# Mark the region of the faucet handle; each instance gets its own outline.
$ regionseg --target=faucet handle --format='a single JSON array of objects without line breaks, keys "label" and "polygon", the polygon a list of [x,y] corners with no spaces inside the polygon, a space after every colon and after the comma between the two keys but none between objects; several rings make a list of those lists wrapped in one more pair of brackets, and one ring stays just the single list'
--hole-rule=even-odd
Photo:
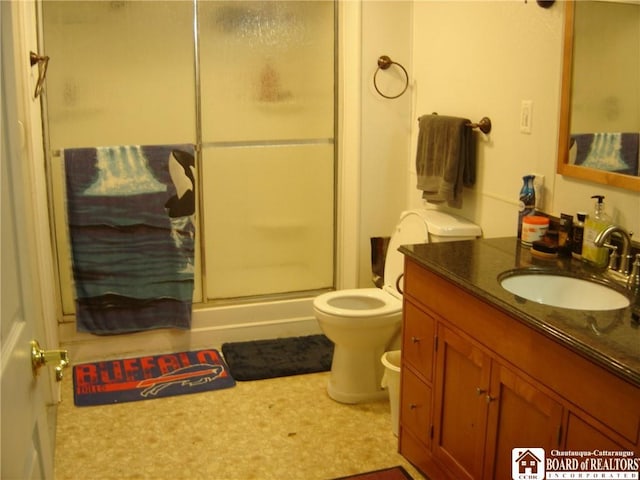
[{"label": "faucet handle", "polygon": [[627,284],[628,288],[633,289],[640,289],[640,253],[635,255],[635,260],[633,263],[632,269],[628,279]]},{"label": "faucet handle", "polygon": [[613,245],[609,243],[604,243],[603,247],[607,248],[610,251],[608,267],[606,267],[610,270],[614,270],[615,272],[617,265],[619,256],[617,252],[617,246]]}]

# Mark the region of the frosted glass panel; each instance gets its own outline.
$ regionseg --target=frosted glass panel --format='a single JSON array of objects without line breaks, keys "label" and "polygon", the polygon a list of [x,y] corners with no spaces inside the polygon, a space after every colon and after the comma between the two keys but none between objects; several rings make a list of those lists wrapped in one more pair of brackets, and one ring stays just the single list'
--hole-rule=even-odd
[{"label": "frosted glass panel", "polygon": [[321,138],[333,138],[334,78],[334,4],[330,1],[284,1],[244,2],[232,1],[228,2],[200,2],[199,9],[203,142]]},{"label": "frosted glass panel", "polygon": [[42,2],[45,53],[51,57],[47,76],[46,89],[51,145],[52,149],[130,144],[166,144],[195,143],[195,93],[193,29],[193,3],[184,1],[47,1]]},{"label": "frosted glass panel", "polygon": [[207,148],[203,153],[204,212],[207,283],[206,291],[209,298],[224,298],[325,288],[333,286],[333,145],[308,145],[304,146],[233,148]]}]

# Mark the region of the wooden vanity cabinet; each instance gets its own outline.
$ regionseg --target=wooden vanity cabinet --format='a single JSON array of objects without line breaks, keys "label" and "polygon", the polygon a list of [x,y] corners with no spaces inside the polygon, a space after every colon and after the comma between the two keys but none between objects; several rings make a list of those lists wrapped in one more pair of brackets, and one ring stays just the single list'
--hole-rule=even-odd
[{"label": "wooden vanity cabinet", "polygon": [[459,478],[511,478],[511,451],[514,446],[534,446],[548,449],[560,447],[560,436],[562,421],[562,406],[531,383],[521,378],[511,369],[495,360],[473,341],[466,339],[444,326],[438,330],[438,347],[436,364],[435,401],[434,414],[439,418],[434,423],[433,456]]},{"label": "wooden vanity cabinet", "polygon": [[553,449],[601,449],[634,450],[639,453],[640,411],[640,388],[628,383],[421,266],[407,258],[405,269],[403,340],[399,450],[409,460],[433,479],[511,479],[512,449],[534,447]]}]

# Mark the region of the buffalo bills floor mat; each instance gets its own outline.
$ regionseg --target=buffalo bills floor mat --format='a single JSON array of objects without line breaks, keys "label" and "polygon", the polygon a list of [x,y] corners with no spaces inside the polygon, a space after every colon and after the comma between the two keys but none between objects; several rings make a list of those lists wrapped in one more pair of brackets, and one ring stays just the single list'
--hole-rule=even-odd
[{"label": "buffalo bills floor mat", "polygon": [[235,386],[235,381],[222,357],[218,351],[213,349],[202,350],[95,362],[76,365],[73,369],[74,402],[76,406],[92,406],[144,400],[184,394],[196,393],[231,387]]}]

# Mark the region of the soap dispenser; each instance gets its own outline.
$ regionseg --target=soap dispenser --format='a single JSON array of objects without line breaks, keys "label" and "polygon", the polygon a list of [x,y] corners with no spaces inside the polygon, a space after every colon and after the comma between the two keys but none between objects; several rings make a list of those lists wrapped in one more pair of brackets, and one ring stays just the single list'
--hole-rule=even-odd
[{"label": "soap dispenser", "polygon": [[590,198],[596,199],[593,213],[589,215],[585,222],[582,255],[583,260],[596,266],[603,267],[607,265],[607,249],[604,247],[597,247],[594,242],[598,234],[611,224],[611,219],[605,210],[604,196],[600,195],[595,195]]}]

